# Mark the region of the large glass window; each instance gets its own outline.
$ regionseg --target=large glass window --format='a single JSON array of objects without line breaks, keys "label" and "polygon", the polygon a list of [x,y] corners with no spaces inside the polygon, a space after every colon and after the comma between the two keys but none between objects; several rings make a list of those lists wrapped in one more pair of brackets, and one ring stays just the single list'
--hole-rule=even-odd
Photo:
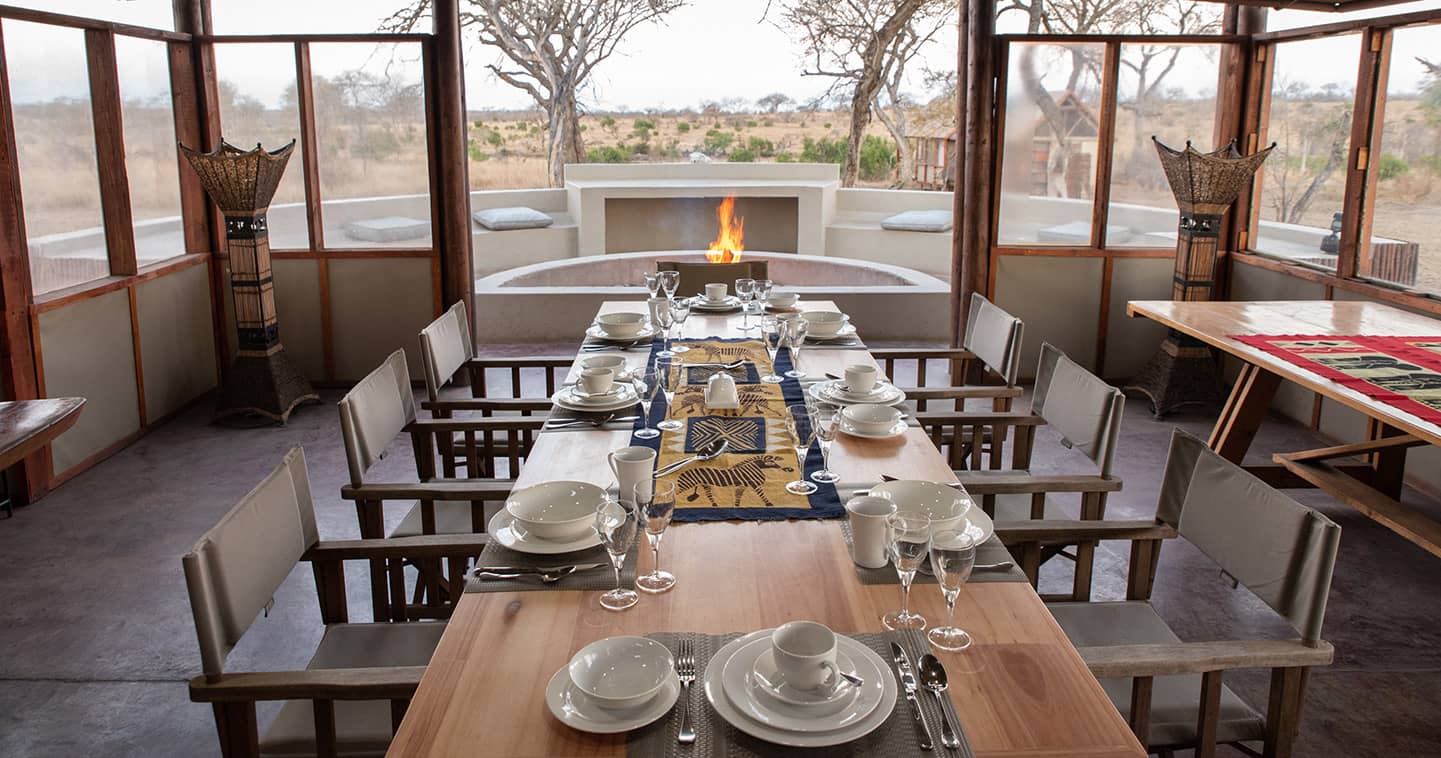
[{"label": "large glass window", "polygon": [[81,30],[8,20],[3,22],[6,59],[10,82],[33,291],[41,294],[110,275],[102,220],[84,36]]},{"label": "large glass window", "polygon": [[[212,0],[210,4],[213,26],[217,34],[292,34],[369,33],[377,31],[388,19],[415,4],[408,0],[343,0],[297,2],[293,0]],[[428,32],[433,28],[427,12],[413,29],[418,32]]]},{"label": "large glass window", "polygon": [[1175,203],[1151,137],[1180,150],[1189,139],[1200,150],[1211,150],[1214,128],[1219,46],[1124,44],[1121,50],[1111,189],[1106,242],[1108,247],[1174,247],[1177,218]]},{"label": "large glass window", "polygon": [[428,155],[421,54],[419,44],[384,44],[332,43],[311,45],[311,54],[321,191],[324,201],[325,246],[329,248],[374,247],[430,247],[431,241]]},{"label": "large glass window", "polygon": [[[293,44],[217,44],[215,50],[223,138],[239,147],[250,148],[259,143],[270,151],[300,137],[299,115]],[[272,249],[305,249],[309,247],[303,178],[302,150],[298,145],[291,157],[272,202],[267,219]]]},{"label": "large glass window", "polygon": [[1090,245],[1095,172],[1097,163],[1101,105],[1099,73],[1103,63],[1104,45],[1015,43],[1010,45],[998,240],[1000,244],[1086,246]]},{"label": "large glass window", "polygon": [[137,261],[141,265],[185,254],[179,194],[178,172],[167,48],[164,42],[120,36],[115,39],[121,100],[127,176],[129,183]]},{"label": "large glass window", "polygon": [[6,0],[5,5],[134,25],[169,30],[174,28],[174,12],[172,0]]},{"label": "large glass window", "polygon": [[1262,167],[1260,217],[1253,249],[1330,270],[1336,269],[1338,236],[1332,230],[1333,222],[1343,210],[1346,167],[1360,49],[1360,35],[1349,34],[1276,45],[1268,129],[1265,140],[1277,143],[1277,148]]},{"label": "large glass window", "polygon": [[1376,179],[1371,240],[1359,252],[1358,273],[1385,281],[1441,293],[1441,231],[1436,223],[1441,214],[1441,67],[1441,24],[1395,30],[1381,131],[1380,153],[1370,164]]}]

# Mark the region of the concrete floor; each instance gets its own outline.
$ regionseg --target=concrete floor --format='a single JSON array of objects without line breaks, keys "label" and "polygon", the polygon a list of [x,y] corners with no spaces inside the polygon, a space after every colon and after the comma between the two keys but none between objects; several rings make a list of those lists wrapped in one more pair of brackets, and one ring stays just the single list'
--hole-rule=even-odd
[{"label": "concrete floor", "polygon": [[[329,390],[322,406],[303,408],[285,428],[233,429],[209,426],[210,402],[204,402],[0,525],[0,554],[5,560],[0,622],[0,756],[199,756],[219,754],[209,708],[188,702],[185,683],[200,667],[179,557],[294,445],[305,446],[323,538],[357,537],[355,510],[338,495],[346,470],[334,403],[341,393]],[[1441,561],[1317,492],[1293,492],[1343,525],[1343,538],[1324,634],[1338,650],[1335,665],[1312,673],[1298,756],[1436,755],[1441,752],[1435,705],[1441,694]],[[1176,540],[1162,551],[1155,603],[1181,637],[1193,640],[1288,634],[1287,628],[1245,590],[1233,590],[1195,548]],[[268,617],[259,619],[228,663],[234,671],[302,667],[321,633],[309,569],[292,572]],[[1117,464],[1126,489],[1110,500],[1108,515],[1119,519],[1152,515],[1168,438],[1174,423],[1201,434],[1210,426],[1206,415],[1177,416],[1158,423],[1135,401],[1128,404]],[[1126,569],[1124,545],[1103,546],[1097,568],[1097,598],[1120,598]],[[1257,451],[1301,449],[1318,441],[1303,427],[1272,419],[1257,438]],[[1264,711],[1266,673],[1247,671],[1225,680]],[[368,618],[365,571],[359,564],[349,572],[353,620]],[[1041,439],[1040,469],[1075,470],[1075,455]],[[407,444],[399,444],[378,477],[414,476]],[[1408,492],[1419,507],[1441,511],[1441,504]],[[274,712],[273,707],[261,711],[262,725]]]}]

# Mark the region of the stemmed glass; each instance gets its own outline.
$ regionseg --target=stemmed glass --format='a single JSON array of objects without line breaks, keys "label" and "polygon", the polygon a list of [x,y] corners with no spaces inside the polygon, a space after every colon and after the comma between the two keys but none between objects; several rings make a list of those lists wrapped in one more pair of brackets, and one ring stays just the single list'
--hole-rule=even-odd
[{"label": "stemmed glass", "polygon": [[919,630],[925,629],[927,622],[923,616],[909,611],[909,594],[911,585],[917,570],[926,556],[930,540],[930,519],[927,515],[909,512],[903,513],[898,512],[887,516],[888,550],[901,582],[903,600],[901,610],[885,614],[882,618],[883,625],[890,630],[912,629]]},{"label": "stemmed glass", "polygon": [[660,329],[662,337],[662,350],[655,354],[659,357],[670,357],[675,354],[669,348],[669,331],[674,322],[671,309],[665,304],[661,304],[653,310],[656,323],[656,327]]},{"label": "stemmed glass", "polygon": [[651,408],[655,399],[660,392],[661,383],[658,372],[654,369],[647,369],[641,379],[641,383],[638,388],[643,412],[642,428],[634,432],[634,436],[639,439],[653,439],[660,436],[660,431],[653,427],[649,426]]},{"label": "stemmed glass", "polygon": [[790,349],[792,368],[784,373],[786,377],[797,379],[806,377],[806,372],[799,370],[799,355],[808,331],[808,323],[802,318],[788,320],[784,322],[786,327],[787,345]]},{"label": "stemmed glass", "polygon": [[757,302],[761,304],[760,311],[764,312],[766,302],[769,298],[772,292],[773,286],[773,281],[768,279],[755,280],[754,293]]},{"label": "stemmed glass", "polygon": [[977,548],[973,538],[961,531],[944,531],[932,536],[930,550],[931,564],[937,578],[946,603],[947,619],[945,626],[931,629],[927,635],[930,642],[941,651],[960,651],[970,646],[972,639],[968,633],[953,625],[954,605],[962,585],[968,580],[975,562]]},{"label": "stemmed glass", "polygon": [[643,275],[645,285],[649,293],[649,297],[653,298],[657,297],[660,290],[660,272],[645,272]]},{"label": "stemmed glass", "polygon": [[636,583],[638,590],[653,594],[665,593],[676,584],[676,576],[659,568],[659,549],[663,535],[671,520],[676,503],[676,484],[669,480],[644,480],[635,484],[635,500],[642,525],[653,554],[653,569],[651,573],[638,577]]},{"label": "stemmed glass", "polygon": [[679,272],[675,271],[663,271],[659,273],[660,284],[665,296],[669,300],[673,300],[679,283]]},{"label": "stemmed glass", "polygon": [[755,280],[747,278],[735,279],[734,286],[736,295],[739,299],[742,307],[743,321],[740,330],[745,332],[757,328],[748,322],[748,318],[751,300],[755,292]]},{"label": "stemmed glass", "polygon": [[[668,413],[674,406],[674,397],[677,383],[681,381],[681,374],[684,370],[683,365],[673,364],[669,357],[658,357],[655,363],[655,371],[657,379],[666,401]],[[673,431],[682,429],[685,425],[678,420],[671,418],[666,418],[656,425],[660,430]],[[664,356],[664,353],[658,353],[657,356]]]},{"label": "stemmed glass", "polygon": [[[684,324],[691,313],[691,302],[689,298],[682,297],[671,301],[670,306],[671,319],[677,333],[681,332]],[[687,352],[691,349],[685,345],[674,345],[673,338],[667,348],[672,355]]]},{"label": "stemmed glass", "polygon": [[792,439],[798,462],[798,478],[784,486],[789,493],[800,495],[808,495],[816,492],[820,488],[805,479],[805,463],[808,451],[816,436],[815,426],[809,408],[804,404],[788,406],[786,424]]},{"label": "stemmed glass", "polygon": [[621,570],[626,556],[637,537],[638,523],[636,510],[618,501],[609,500],[597,508],[595,519],[595,529],[611,559],[616,580],[616,587],[600,596],[600,605],[607,610],[620,611],[635,605],[639,599],[638,593],[621,585]]},{"label": "stemmed glass", "polygon": [[780,325],[774,314],[763,314],[761,321],[763,342],[770,360],[769,373],[759,378],[762,383],[775,384],[783,382],[783,377],[776,374],[774,366],[779,347],[781,336],[779,330]]},{"label": "stemmed glass", "polygon": [[829,459],[831,447],[836,437],[837,427],[840,414],[839,408],[830,404],[818,404],[812,406],[811,415],[816,437],[820,444],[823,461],[822,469],[812,474],[811,479],[816,482],[831,483],[838,481],[841,477],[829,469]]}]

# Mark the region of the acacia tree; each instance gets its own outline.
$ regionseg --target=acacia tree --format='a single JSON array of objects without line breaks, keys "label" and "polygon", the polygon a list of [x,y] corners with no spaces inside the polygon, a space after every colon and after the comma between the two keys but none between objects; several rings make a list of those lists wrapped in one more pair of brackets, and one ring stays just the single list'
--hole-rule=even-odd
[{"label": "acacia tree", "polygon": [[798,35],[811,65],[803,71],[804,75],[830,77],[834,81],[826,96],[849,95],[851,115],[841,185],[854,186],[858,173],[862,140],[873,115],[879,117],[893,137],[902,160],[902,177],[909,177],[910,152],[906,144],[906,126],[900,89],[906,65],[951,19],[957,7],[957,0],[778,0],[780,23]]},{"label": "acacia tree", "polygon": [[[684,5],[685,0],[466,0],[460,12],[462,28],[469,30],[479,42],[498,51],[497,61],[486,66],[499,80],[530,95],[548,122],[547,159],[551,186],[561,186],[565,163],[584,161],[585,151],[580,127],[581,93],[597,65],[609,58],[625,35],[640,25],[657,20]],[[429,15],[431,0],[412,0],[410,5],[392,15],[382,26],[386,29],[408,31]]]}]

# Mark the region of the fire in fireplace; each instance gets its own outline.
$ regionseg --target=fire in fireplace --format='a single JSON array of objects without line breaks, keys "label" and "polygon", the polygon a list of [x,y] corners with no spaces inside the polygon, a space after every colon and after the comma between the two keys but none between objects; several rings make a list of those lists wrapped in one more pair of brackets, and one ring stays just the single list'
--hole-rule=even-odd
[{"label": "fire in fireplace", "polygon": [[735,196],[726,196],[716,209],[716,216],[719,223],[717,238],[710,243],[706,258],[710,263],[731,263],[739,261],[743,250],[744,224],[744,217],[735,214]]}]

